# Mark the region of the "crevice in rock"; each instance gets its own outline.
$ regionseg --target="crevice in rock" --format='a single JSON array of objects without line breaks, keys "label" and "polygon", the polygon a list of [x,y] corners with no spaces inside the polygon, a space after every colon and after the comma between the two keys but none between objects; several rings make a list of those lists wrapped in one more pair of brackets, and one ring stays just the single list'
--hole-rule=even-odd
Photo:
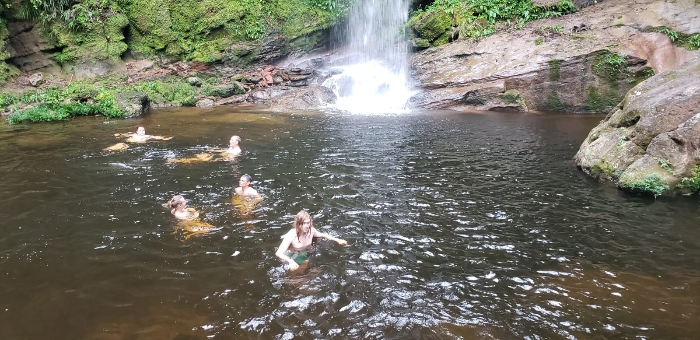
[{"label": "crevice in rock", "polygon": [[641,118],[639,114],[636,114],[638,115],[634,115],[631,119],[626,119],[619,122],[615,127],[620,128],[625,127],[625,128],[633,126],[637,124]]}]

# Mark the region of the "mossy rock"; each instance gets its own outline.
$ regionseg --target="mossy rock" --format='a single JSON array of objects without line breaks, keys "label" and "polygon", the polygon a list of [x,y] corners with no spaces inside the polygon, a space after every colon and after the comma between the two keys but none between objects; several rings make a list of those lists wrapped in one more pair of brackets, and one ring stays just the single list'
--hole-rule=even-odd
[{"label": "mossy rock", "polygon": [[145,93],[137,92],[125,92],[123,93],[118,93],[115,97],[115,104],[116,108],[125,112],[126,112],[127,116],[139,116],[147,113],[150,107],[150,102],[148,97]]},{"label": "mossy rock", "polygon": [[209,96],[212,96],[220,98],[224,98],[232,96],[237,94],[241,94],[245,93],[245,90],[241,88],[241,87],[234,83],[235,84],[207,87],[202,89],[202,94]]},{"label": "mossy rock", "polygon": [[426,39],[422,38],[414,38],[409,41],[409,43],[412,47],[413,48],[417,50],[425,49],[431,47],[430,41]]},{"label": "mossy rock", "polygon": [[583,107],[586,111],[593,112],[604,112],[609,110],[619,103],[621,99],[617,93],[613,93],[601,94],[596,86],[589,87],[587,95],[583,103]]},{"label": "mossy rock", "polygon": [[548,95],[546,100],[541,109],[545,111],[549,111],[556,112],[563,111],[568,107],[560,98],[557,89],[552,89]]},{"label": "mossy rock", "polygon": [[452,40],[452,36],[450,32],[448,31],[446,31],[439,37],[435,40],[433,41],[432,45],[435,47],[443,45],[448,43]]},{"label": "mossy rock", "polygon": [[412,28],[417,34],[419,38],[422,38],[432,42],[444,35],[445,33],[451,26],[452,21],[450,16],[446,13],[441,11],[434,11],[436,12],[425,13],[417,18],[412,24]]},{"label": "mossy rock", "polygon": [[505,104],[510,105],[518,105],[520,110],[524,111],[528,111],[528,108],[526,104],[519,91],[515,89],[512,89],[505,92],[499,96],[500,100]]}]

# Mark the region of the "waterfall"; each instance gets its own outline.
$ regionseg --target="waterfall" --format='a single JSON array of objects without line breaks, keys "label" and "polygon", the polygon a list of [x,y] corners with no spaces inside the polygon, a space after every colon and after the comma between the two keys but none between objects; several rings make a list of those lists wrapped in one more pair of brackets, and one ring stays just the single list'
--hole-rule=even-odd
[{"label": "waterfall", "polygon": [[347,53],[343,63],[337,66],[337,74],[326,80],[323,85],[333,90],[338,98],[337,102],[333,107],[351,112],[372,113],[403,112],[408,99],[412,94],[407,85],[408,57],[407,45],[401,34],[401,27],[407,21],[409,0],[357,0],[352,8],[344,34],[348,42]]}]

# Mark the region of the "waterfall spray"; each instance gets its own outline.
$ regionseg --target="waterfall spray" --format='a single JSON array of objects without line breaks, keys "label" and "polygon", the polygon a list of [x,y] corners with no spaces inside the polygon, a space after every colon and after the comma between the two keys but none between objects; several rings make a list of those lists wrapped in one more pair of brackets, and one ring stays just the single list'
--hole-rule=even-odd
[{"label": "waterfall spray", "polygon": [[407,87],[408,53],[407,46],[401,34],[401,28],[408,18],[408,0],[357,0],[351,10],[345,34],[348,42],[348,56],[346,64],[339,66],[342,72],[326,80],[323,85],[332,89],[339,98],[334,107],[351,112],[373,113],[399,112],[405,110],[405,104],[412,93]]}]

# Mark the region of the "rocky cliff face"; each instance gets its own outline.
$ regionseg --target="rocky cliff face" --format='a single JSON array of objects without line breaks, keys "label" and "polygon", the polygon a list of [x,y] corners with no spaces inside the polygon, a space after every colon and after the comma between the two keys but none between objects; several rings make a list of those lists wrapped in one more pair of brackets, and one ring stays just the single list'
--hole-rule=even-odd
[{"label": "rocky cliff face", "polygon": [[644,28],[662,26],[688,33],[700,32],[700,9],[693,0],[681,0],[675,2],[608,0],[602,3],[588,7],[575,14],[529,23],[523,30],[505,31],[477,42],[459,41],[417,53],[413,59],[414,80],[422,92],[412,98],[409,105],[418,108],[441,108],[461,110],[495,110],[506,109],[600,113],[607,112],[619,102],[630,88],[651,75],[677,66],[698,54],[673,45],[667,36],[659,33],[645,32]]},{"label": "rocky cliff face", "polygon": [[655,76],[633,88],[609,116],[590,132],[575,157],[577,163],[586,173],[601,179],[615,181],[620,188],[657,195],[679,192],[686,193],[700,190],[700,56],[678,67]]}]

